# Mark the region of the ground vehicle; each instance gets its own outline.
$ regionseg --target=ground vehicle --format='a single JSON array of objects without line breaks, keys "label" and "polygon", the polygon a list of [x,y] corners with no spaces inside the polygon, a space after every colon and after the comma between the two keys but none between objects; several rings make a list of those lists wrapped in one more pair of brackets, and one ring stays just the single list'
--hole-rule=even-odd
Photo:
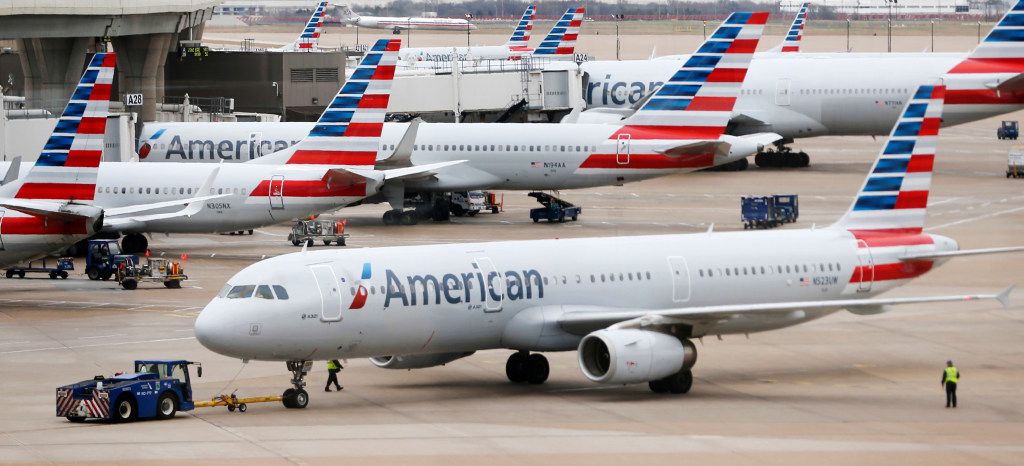
[{"label": "ground vehicle", "polygon": [[1017,121],[1003,120],[997,131],[997,138],[1001,140],[1005,139],[1016,140],[1019,136],[1019,125]]},{"label": "ground vehicle", "polygon": [[115,263],[115,277],[118,283],[126,290],[135,290],[140,282],[147,281],[162,282],[166,288],[181,288],[181,281],[188,279],[179,262],[175,262],[161,258],[146,258],[145,264],[140,266],[137,256],[117,256]]},{"label": "ground vehicle", "polygon": [[321,240],[324,245],[329,245],[333,242],[340,246],[345,246],[347,235],[344,231],[347,220],[324,221],[314,220],[299,220],[292,226],[292,231],[287,238],[294,246],[298,246],[304,243],[308,246],[312,246],[316,240]]},{"label": "ground vehicle", "polygon": [[532,192],[527,195],[536,199],[545,207],[535,208],[530,210],[530,216],[534,223],[538,222],[542,219],[546,219],[550,222],[564,222],[567,216],[574,222],[582,212],[582,208],[571,203],[546,193],[540,192]]},{"label": "ground vehicle", "polygon": [[1008,159],[1008,165],[1006,173],[1007,178],[1024,178],[1024,149],[1013,149],[1009,152]]},{"label": "ground vehicle", "polygon": [[90,280],[107,280],[115,273],[115,263],[121,258],[133,258],[136,264],[138,261],[137,257],[132,255],[123,255],[117,240],[109,239],[94,239],[88,241],[86,257],[86,267],[85,271]]},{"label": "ground vehicle", "polygon": [[169,419],[179,411],[188,411],[194,409],[193,397],[188,366],[197,364],[197,376],[202,377],[201,364],[184,360],[136,360],[133,374],[117,374],[111,377],[97,376],[92,379],[56,388],[56,415],[64,417],[73,422],[81,422],[89,418],[106,419],[122,422],[146,418]]},{"label": "ground vehicle", "polygon": [[56,265],[51,267],[47,265],[47,259],[45,258],[30,262],[24,266],[16,266],[8,268],[5,274],[7,278],[12,278],[16,275],[20,278],[24,278],[27,273],[47,273],[50,279],[54,279],[58,278],[65,279],[68,277],[68,270],[74,270],[74,266],[73,259],[69,257],[62,257],[57,259]]},{"label": "ground vehicle", "polygon": [[455,192],[451,193],[450,202],[451,213],[459,217],[466,215],[473,216],[485,209],[485,197],[483,191],[470,191],[468,192]]},{"label": "ground vehicle", "polygon": [[798,195],[771,195],[769,196],[747,196],[741,197],[741,220],[744,224],[744,229],[758,229],[773,228],[781,224],[795,222],[799,216],[798,201]]}]

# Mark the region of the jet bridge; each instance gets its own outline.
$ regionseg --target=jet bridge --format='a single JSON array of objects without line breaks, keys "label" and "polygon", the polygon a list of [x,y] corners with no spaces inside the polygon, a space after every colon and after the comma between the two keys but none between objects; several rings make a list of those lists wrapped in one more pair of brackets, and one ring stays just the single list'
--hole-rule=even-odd
[{"label": "jet bridge", "polygon": [[582,73],[573,62],[544,62],[536,60],[508,61],[483,60],[459,62],[440,62],[430,65],[401,68],[397,71],[389,104],[389,113],[419,116],[428,121],[461,121],[466,122],[493,121],[511,107],[517,106],[523,110],[509,117],[516,121],[557,121],[571,110],[574,103],[582,103]]}]

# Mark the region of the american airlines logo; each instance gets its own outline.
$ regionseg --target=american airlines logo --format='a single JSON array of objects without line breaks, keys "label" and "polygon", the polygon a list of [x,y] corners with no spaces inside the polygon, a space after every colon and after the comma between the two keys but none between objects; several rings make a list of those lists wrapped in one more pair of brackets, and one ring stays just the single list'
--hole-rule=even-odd
[{"label": "american airlines logo", "polygon": [[183,142],[181,136],[176,135],[168,142],[164,159],[199,160],[214,160],[218,159],[231,160],[252,159],[284,149],[299,142],[298,140],[291,141],[281,140],[276,141],[251,139],[243,140],[190,140]]},{"label": "american airlines logo", "polygon": [[473,303],[483,303],[491,301],[530,299],[542,299],[544,295],[544,288],[542,276],[537,270],[529,269],[520,271],[510,270],[503,272],[493,271],[483,272],[477,264],[473,262],[471,271],[463,273],[445,273],[439,277],[432,274],[400,276],[391,269],[385,269],[386,288],[384,308],[390,307],[393,300],[404,306],[414,306],[439,305],[443,301],[448,304]]}]

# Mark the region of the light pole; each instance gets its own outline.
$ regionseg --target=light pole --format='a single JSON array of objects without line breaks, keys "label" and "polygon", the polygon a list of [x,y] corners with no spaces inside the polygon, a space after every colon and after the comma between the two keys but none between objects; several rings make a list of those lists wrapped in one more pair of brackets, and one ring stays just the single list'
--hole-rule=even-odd
[{"label": "light pole", "polygon": [[471,25],[470,20],[474,17],[470,14],[465,14],[466,21],[467,27],[466,25],[467,37],[467,48],[470,47],[470,37]]},{"label": "light pole", "polygon": [[893,14],[892,10],[894,6],[898,6],[898,0],[886,0],[888,8],[888,23],[887,27],[888,31],[887,38],[888,36],[888,52],[892,53],[892,26]]},{"label": "light pole", "polygon": [[620,25],[619,23],[623,16],[622,14],[617,14],[613,16],[615,20],[616,42],[616,60],[621,60],[620,55],[621,46],[620,37]]}]

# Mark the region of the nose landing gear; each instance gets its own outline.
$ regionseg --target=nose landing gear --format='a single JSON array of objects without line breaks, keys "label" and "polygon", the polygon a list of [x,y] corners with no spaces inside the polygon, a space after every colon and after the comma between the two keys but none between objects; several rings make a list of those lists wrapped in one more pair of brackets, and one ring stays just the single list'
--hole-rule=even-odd
[{"label": "nose landing gear", "polygon": [[304,389],[305,383],[304,378],[310,371],[312,367],[312,361],[298,361],[287,361],[286,364],[289,371],[292,372],[292,382],[293,388],[286,389],[282,395],[282,403],[286,408],[293,409],[303,409],[308,405],[309,399],[308,393]]}]

